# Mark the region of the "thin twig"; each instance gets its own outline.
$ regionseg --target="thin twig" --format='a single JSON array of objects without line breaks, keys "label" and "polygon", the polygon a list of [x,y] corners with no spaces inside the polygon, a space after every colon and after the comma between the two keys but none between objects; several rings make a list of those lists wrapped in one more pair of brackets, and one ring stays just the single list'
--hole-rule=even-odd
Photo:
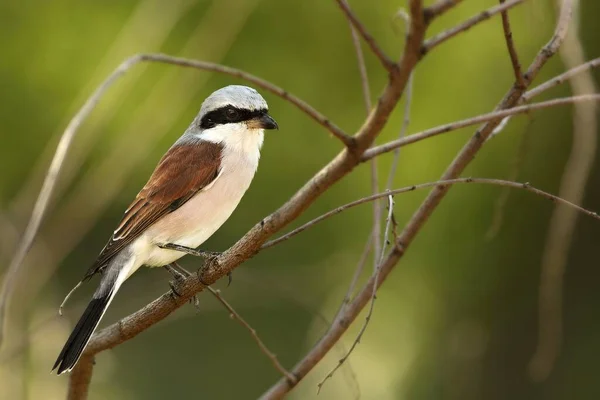
[{"label": "thin twig", "polygon": [[249,331],[252,337],[259,347],[262,352],[270,359],[275,368],[293,384],[297,383],[297,378],[288,371],[281,364],[274,353],[270,351],[258,335],[256,330],[246,321],[235,310],[221,295],[219,290],[216,290],[209,286],[206,287],[230,313],[230,315]]},{"label": "thin twig", "polygon": [[525,0],[508,0],[507,2],[488,9],[467,20],[461,24],[445,31],[425,41],[422,47],[421,53],[424,55],[431,51],[435,47],[462,32],[464,32],[481,22],[484,21],[497,14],[505,11],[523,2]]},{"label": "thin twig", "polygon": [[462,2],[462,0],[439,0],[439,1],[428,7],[424,9],[424,14],[426,23],[429,24],[434,19],[438,17],[450,9]]},{"label": "thin twig", "polygon": [[291,103],[326,129],[348,147],[353,146],[353,138],[349,136],[327,118],[307,103],[291,94],[287,91],[267,81],[241,70],[214,63],[171,56],[157,53],[158,54],[140,54],[141,61],[154,62],[162,63],[221,73],[236,77],[252,83],[258,87],[268,91]]},{"label": "thin twig", "polygon": [[313,219],[288,233],[278,238],[265,243],[264,248],[271,247],[289,239],[330,217],[338,214],[350,208],[391,195],[394,195],[437,186],[448,187],[454,184],[468,183],[487,184],[523,189],[546,198],[553,201],[564,204],[596,219],[600,219],[597,213],[586,209],[559,197],[530,186],[528,183],[521,183],[500,179],[478,178],[457,178],[455,179],[441,180],[419,184],[387,191],[362,198],[338,207]]},{"label": "thin twig", "polygon": [[371,299],[370,306],[363,324],[350,348],[343,357],[339,360],[337,364],[321,381],[317,386],[317,393],[319,393],[327,380],[333,377],[334,373],[345,363],[361,340],[367,328],[372,317],[373,312],[376,299],[376,295],[378,286],[377,283],[379,279],[380,267],[384,259],[386,246],[388,242],[390,227],[393,217],[393,196],[388,194],[388,216],[386,220],[386,225],[384,233],[384,241],[373,276],[376,283],[374,284]]},{"label": "thin twig", "polygon": [[[513,39],[512,32],[510,25],[510,21],[508,16],[508,12],[505,10],[501,12],[502,22],[507,47],[511,61],[516,82],[521,87],[525,87],[525,83],[523,77],[521,66],[515,46]],[[507,0],[499,0],[501,5]]]},{"label": "thin twig", "polygon": [[592,69],[600,66],[600,57],[584,63],[578,66],[572,68],[568,70],[562,74],[555,77],[539,85],[525,93],[522,97],[525,102],[529,101],[534,97],[550,89],[563,83],[577,75],[588,72]]},{"label": "thin twig", "polygon": [[487,122],[518,114],[526,113],[546,108],[569,104],[573,104],[585,102],[595,102],[600,101],[600,94],[590,94],[556,99],[543,102],[520,106],[501,110],[458,121],[432,128],[418,133],[371,148],[364,152],[361,161],[366,161],[397,148],[426,139],[430,137],[449,132],[462,128]]},{"label": "thin twig", "polygon": [[[578,214],[571,209],[562,205],[556,205],[551,218],[542,259],[539,293],[539,315],[537,348],[529,364],[529,374],[534,381],[545,381],[552,371],[561,349],[563,337],[563,280],[578,218]],[[597,146],[597,130],[598,124],[596,103],[581,103],[574,106],[573,115],[573,143],[560,183],[559,196],[580,204],[583,200],[588,179],[594,164]],[[578,17],[575,19],[559,53],[564,64],[570,69],[585,62],[584,50],[580,38]],[[569,77],[572,94],[579,95],[596,92],[596,86],[591,72],[588,68],[584,73],[574,74]]]},{"label": "thin twig", "polygon": [[336,0],[339,6],[344,13],[346,17],[352,25],[360,34],[376,57],[378,58],[386,70],[390,71],[396,68],[397,66],[383,51],[379,46],[371,34],[367,31],[365,27],[355,15],[350,8],[348,4],[345,0]]},{"label": "thin twig", "polygon": [[68,387],[67,400],[84,400],[88,398],[89,388],[93,372],[94,364],[94,360],[93,356],[82,356],[75,367],[70,374]]}]

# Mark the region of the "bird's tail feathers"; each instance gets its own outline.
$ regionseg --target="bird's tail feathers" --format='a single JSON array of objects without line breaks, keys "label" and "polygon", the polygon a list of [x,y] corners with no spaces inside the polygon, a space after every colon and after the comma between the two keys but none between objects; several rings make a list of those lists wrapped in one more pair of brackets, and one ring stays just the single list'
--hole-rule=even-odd
[{"label": "bird's tail feathers", "polygon": [[56,369],[59,375],[72,369],[76,364],[80,358],[92,335],[119,288],[128,276],[134,260],[124,254],[120,254],[111,264],[106,270],[101,279],[99,286],[61,351],[52,369]]}]

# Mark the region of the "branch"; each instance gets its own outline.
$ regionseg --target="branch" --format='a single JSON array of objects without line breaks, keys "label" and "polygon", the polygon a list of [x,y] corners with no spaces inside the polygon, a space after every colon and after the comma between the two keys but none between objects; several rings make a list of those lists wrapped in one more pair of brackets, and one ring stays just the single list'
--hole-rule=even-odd
[{"label": "branch", "polygon": [[[521,69],[521,65],[517,54],[512,35],[508,14],[506,10],[501,12],[502,22],[505,38],[515,77],[517,84],[521,87],[525,87],[525,83],[523,77]],[[500,4],[505,3],[505,0],[500,0]]]},{"label": "branch", "polygon": [[221,73],[242,79],[252,83],[258,87],[270,92],[275,95],[289,102],[325,128],[334,136],[340,140],[347,147],[353,146],[353,139],[345,133],[325,116],[321,114],[310,105],[283,89],[267,81],[241,70],[213,63],[170,56],[162,54],[143,54],[138,56],[141,61],[162,63]]},{"label": "branch", "polygon": [[94,360],[93,356],[82,356],[69,376],[69,381],[67,397],[68,400],[83,400],[87,399],[89,386],[92,376],[94,365]]},{"label": "branch", "polygon": [[600,67],[600,57],[574,67],[568,70],[562,74],[539,85],[525,93],[522,97],[524,102],[526,102],[530,100],[534,97],[549,89],[559,85],[576,76],[577,75],[587,72],[594,68]]},{"label": "branch", "polygon": [[391,71],[397,67],[397,66],[383,51],[372,36],[354,14],[345,0],[336,0],[337,3],[353,27],[353,28],[357,30],[368,45],[373,53],[380,61],[386,70]]},{"label": "branch", "polygon": [[510,0],[505,3],[499,5],[488,9],[469,19],[463,23],[439,34],[424,42],[421,52],[424,55],[431,51],[435,47],[462,32],[466,31],[477,24],[488,19],[497,14],[505,11],[523,2],[525,0]]},{"label": "branch", "polygon": [[327,129],[348,147],[353,147],[354,139],[346,134],[324,116],[303,101],[269,82],[240,70],[212,63],[169,56],[162,54],[139,54],[129,58],[119,65],[92,94],[69,123],[59,142],[58,146],[47,173],[41,190],[36,201],[32,214],[22,239],[5,275],[0,293],[0,346],[3,340],[4,326],[6,319],[7,303],[11,296],[20,267],[37,233],[63,164],[68,150],[77,131],[83,122],[90,114],[106,91],[111,87],[116,80],[137,64],[144,62],[154,62],[163,63],[209,71],[222,73],[246,80],[288,101]]},{"label": "branch", "polygon": [[[348,328],[368,302],[373,289],[375,279],[371,278],[345,310],[336,320],[331,328],[294,368],[294,374],[300,378],[306,375],[324,356],[334,345]],[[381,285],[405,252],[405,251],[444,196],[448,190],[447,186],[437,186],[431,192],[396,239],[394,248],[381,267],[381,280],[377,283]],[[442,180],[454,179],[463,171],[501,120],[501,118],[489,122],[482,126],[462,149],[443,175]],[[562,42],[571,16],[572,0],[565,0],[559,18],[554,34],[549,43],[545,46],[541,50],[524,77],[526,84],[530,84],[546,61],[554,54]],[[280,380],[265,393],[262,398],[267,399],[280,398],[291,389],[286,381]],[[511,108],[519,101],[524,89],[513,87],[499,104],[498,108]],[[414,18],[413,7],[410,8]]]},{"label": "branch", "polygon": [[527,113],[541,109],[570,104],[575,104],[585,102],[595,102],[600,101],[600,94],[589,94],[587,95],[573,96],[564,98],[560,98],[538,103],[514,107],[481,115],[432,128],[424,131],[371,148],[363,153],[361,161],[366,161],[372,158],[393,150],[437,135],[454,131],[461,128],[479,124],[483,122],[488,122],[514,115],[519,114]]},{"label": "branch", "polygon": [[600,219],[597,213],[586,209],[562,198],[532,187],[529,183],[521,183],[507,180],[483,178],[457,178],[455,179],[441,180],[414,185],[392,190],[386,191],[358,199],[352,202],[345,204],[315,218],[286,234],[263,245],[263,249],[271,247],[289,239],[323,221],[348,209],[391,195],[395,195],[433,187],[447,187],[456,184],[472,183],[494,185],[522,189],[546,198],[552,201],[566,205],[593,218]]},{"label": "branch", "polygon": [[271,352],[258,335],[255,329],[250,326],[248,322],[245,321],[221,295],[219,290],[216,290],[209,286],[207,288],[217,299],[230,313],[230,315],[234,318],[244,327],[249,331],[252,337],[259,347],[262,352],[270,359],[276,369],[293,384],[297,383],[297,378],[284,368],[278,360],[276,355],[272,352]]},{"label": "branch", "polygon": [[459,4],[463,0],[439,0],[438,2],[424,9],[424,17],[427,24],[431,23],[434,19],[438,17],[447,11],[451,8]]}]

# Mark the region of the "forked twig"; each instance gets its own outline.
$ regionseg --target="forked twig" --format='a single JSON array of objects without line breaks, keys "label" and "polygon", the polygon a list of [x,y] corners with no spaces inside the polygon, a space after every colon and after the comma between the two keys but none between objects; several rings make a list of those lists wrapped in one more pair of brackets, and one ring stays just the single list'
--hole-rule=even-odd
[{"label": "forked twig", "polygon": [[462,128],[507,117],[513,115],[527,113],[546,108],[563,105],[572,104],[583,102],[595,102],[600,101],[600,94],[590,94],[556,99],[543,102],[509,108],[450,123],[436,127],[389,142],[382,145],[371,148],[364,152],[361,161],[366,161],[383,153],[388,152],[400,147],[426,139],[430,137],[449,132]]},{"label": "forked twig", "polygon": [[373,53],[380,61],[386,70],[390,71],[397,67],[397,66],[382,50],[372,36],[354,14],[345,0],[335,0],[353,27],[357,30],[368,45]]},{"label": "forked twig", "polygon": [[520,183],[501,179],[481,178],[457,178],[455,179],[441,180],[419,184],[391,190],[361,198],[352,202],[342,205],[309,221],[301,226],[277,238],[266,243],[262,248],[268,248],[287,240],[321,222],[350,208],[391,195],[395,195],[422,189],[434,187],[447,187],[456,184],[472,183],[493,185],[510,187],[525,190],[543,197],[549,200],[564,204],[596,219],[600,219],[597,213],[589,210],[559,197],[533,187],[528,183]]},{"label": "forked twig", "polygon": [[423,56],[432,50],[432,49],[451,38],[462,32],[464,32],[481,22],[486,20],[497,14],[505,11],[523,2],[525,0],[508,0],[507,2],[488,9],[478,14],[459,25],[449,29],[425,41],[423,44],[421,52]]}]

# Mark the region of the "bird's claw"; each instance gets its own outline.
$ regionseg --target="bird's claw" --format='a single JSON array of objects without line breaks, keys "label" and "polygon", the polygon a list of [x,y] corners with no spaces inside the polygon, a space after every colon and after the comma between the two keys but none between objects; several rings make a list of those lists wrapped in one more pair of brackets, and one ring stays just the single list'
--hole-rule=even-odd
[{"label": "bird's claw", "polygon": [[181,295],[177,289],[177,287],[178,283],[176,279],[175,281],[169,281],[169,286],[171,290],[171,294],[174,299],[181,297]]}]

